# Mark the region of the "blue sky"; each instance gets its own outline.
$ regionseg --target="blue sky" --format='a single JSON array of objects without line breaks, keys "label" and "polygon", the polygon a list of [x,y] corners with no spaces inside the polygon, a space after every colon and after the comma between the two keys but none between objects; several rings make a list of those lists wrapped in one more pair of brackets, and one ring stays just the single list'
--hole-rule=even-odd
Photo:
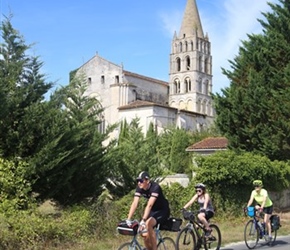
[{"label": "blue sky", "polygon": [[[67,85],[70,71],[76,69],[91,58],[97,53],[102,57],[117,64],[123,64],[125,70],[167,81],[169,77],[169,57],[172,38],[175,31],[179,31],[183,14],[187,0],[84,0],[80,1],[72,0],[0,0],[1,6],[1,21],[4,15],[13,14],[12,24],[23,36],[27,44],[35,43],[31,52],[44,62],[43,71],[47,76],[47,80],[55,82],[56,86]],[[227,78],[221,74],[221,67],[229,69],[228,60],[232,60],[237,53],[240,41],[247,39],[246,34],[261,33],[261,27],[256,18],[262,18],[261,12],[265,12],[270,10],[266,0],[197,0],[204,33],[208,34],[212,46],[213,66],[213,93],[218,92],[229,85]],[[279,0],[267,0],[276,4]]]}]

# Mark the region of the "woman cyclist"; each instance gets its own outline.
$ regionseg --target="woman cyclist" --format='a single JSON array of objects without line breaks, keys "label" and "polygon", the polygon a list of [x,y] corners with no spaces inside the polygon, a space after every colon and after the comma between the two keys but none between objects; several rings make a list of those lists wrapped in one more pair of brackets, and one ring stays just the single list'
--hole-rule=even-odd
[{"label": "woman cyclist", "polygon": [[259,211],[264,212],[264,222],[267,227],[268,235],[269,239],[271,239],[272,238],[271,233],[271,228],[270,217],[273,211],[273,204],[270,198],[269,198],[267,190],[262,188],[264,183],[260,180],[254,180],[253,183],[255,189],[252,192],[249,200],[247,206],[248,207],[252,204],[255,199],[256,203],[255,209]]},{"label": "woman cyclist", "polygon": [[204,226],[206,230],[206,234],[207,238],[211,234],[211,230],[209,226],[208,220],[214,216],[214,210],[211,199],[209,195],[206,191],[206,186],[202,183],[198,183],[195,187],[195,191],[196,193],[191,199],[183,208],[184,210],[191,206],[195,201],[197,201],[199,205],[199,209],[198,218],[200,221]]}]

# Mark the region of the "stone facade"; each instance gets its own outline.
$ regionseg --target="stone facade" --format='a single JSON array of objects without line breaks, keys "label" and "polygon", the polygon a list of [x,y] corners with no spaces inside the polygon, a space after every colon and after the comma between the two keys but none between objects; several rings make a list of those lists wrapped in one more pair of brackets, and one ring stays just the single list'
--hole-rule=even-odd
[{"label": "stone facade", "polygon": [[[129,122],[137,116],[140,120],[140,124],[145,134],[151,122],[160,132],[169,126],[176,126],[184,128],[188,130],[200,130],[208,128],[213,122],[214,114],[211,97],[212,85],[210,45],[208,38],[203,36],[202,28],[195,0],[188,0],[186,7],[183,21],[179,37],[175,33],[172,43],[172,52],[170,56],[170,77],[169,82],[163,81],[124,70],[123,65],[118,65],[107,60],[101,57],[97,54],[90,60],[81,66],[77,71],[77,75],[84,75],[88,83],[86,94],[97,98],[101,103],[104,109],[103,119],[103,127],[120,122],[125,119]],[[118,136],[118,131],[116,130],[113,136]]]}]

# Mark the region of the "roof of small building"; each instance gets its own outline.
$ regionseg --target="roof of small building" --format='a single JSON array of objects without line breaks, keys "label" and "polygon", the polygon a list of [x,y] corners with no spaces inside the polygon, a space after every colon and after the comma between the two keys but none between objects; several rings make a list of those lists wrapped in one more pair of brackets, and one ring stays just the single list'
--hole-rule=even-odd
[{"label": "roof of small building", "polygon": [[216,150],[222,150],[227,149],[228,143],[228,139],[224,137],[208,137],[203,140],[196,143],[188,147],[187,147],[186,151],[205,150],[211,149]]}]

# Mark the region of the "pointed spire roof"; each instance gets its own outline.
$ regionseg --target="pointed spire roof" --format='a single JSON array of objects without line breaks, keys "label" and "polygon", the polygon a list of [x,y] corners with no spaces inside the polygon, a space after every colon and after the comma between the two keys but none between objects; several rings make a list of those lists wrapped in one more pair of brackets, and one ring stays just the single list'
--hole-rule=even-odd
[{"label": "pointed spire roof", "polygon": [[204,38],[204,36],[202,26],[200,19],[199,13],[197,7],[196,0],[187,0],[187,4],[185,10],[181,27],[179,34],[180,39],[181,38],[184,37],[184,33],[186,37],[191,36],[195,34],[197,34],[198,37],[203,38]]}]

